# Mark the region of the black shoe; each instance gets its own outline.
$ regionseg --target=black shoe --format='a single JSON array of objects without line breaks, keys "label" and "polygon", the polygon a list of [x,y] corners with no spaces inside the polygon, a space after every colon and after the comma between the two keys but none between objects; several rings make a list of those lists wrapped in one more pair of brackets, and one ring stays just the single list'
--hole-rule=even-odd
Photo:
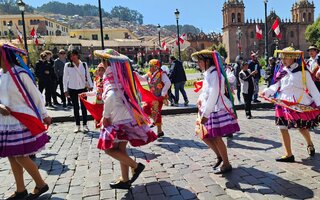
[{"label": "black shoe", "polygon": [[48,107],[53,108],[55,108],[50,102],[48,106]]},{"label": "black shoe", "polygon": [[254,103],[261,103],[261,101],[256,99],[257,100],[253,100]]},{"label": "black shoe", "polygon": [[221,157],[217,157],[217,161],[215,165],[214,164],[213,168],[215,171],[216,169],[222,162],[222,158]]},{"label": "black shoe", "polygon": [[112,190],[113,189],[128,189],[126,190],[130,189],[131,185],[131,182],[129,181],[125,182],[118,180],[119,181],[112,182],[109,184]]},{"label": "black shoe", "polygon": [[5,200],[24,200],[28,195],[28,194],[27,190],[22,191],[24,192],[16,192],[8,198]]},{"label": "black shoe", "polygon": [[222,168],[222,167],[214,172],[214,174],[218,174],[216,175],[228,173],[232,171],[232,167],[230,164],[229,166]]},{"label": "black shoe", "polygon": [[275,160],[278,162],[288,162],[292,163],[296,161],[295,160],[294,155],[288,157],[286,156],[282,156],[284,157],[278,158]]},{"label": "black shoe", "polygon": [[155,123],[152,123],[152,125],[150,125],[150,129],[151,128],[155,127]]},{"label": "black shoe", "polygon": [[36,155],[34,154],[32,154],[30,155],[29,156],[30,159],[35,159],[36,157]]},{"label": "black shoe", "polygon": [[54,105],[59,106],[63,105],[59,103],[57,103],[59,102],[54,102]]},{"label": "black shoe", "polygon": [[187,106],[188,106],[189,102],[188,100],[186,101],[185,101],[184,105]]},{"label": "black shoe", "polygon": [[246,118],[248,119],[252,119],[252,116],[251,115],[247,115]]},{"label": "black shoe", "polygon": [[164,136],[164,132],[163,131],[157,134],[158,138],[163,137]]},{"label": "black shoe", "polygon": [[138,165],[136,169],[132,170],[132,177],[130,181],[130,183],[132,183],[138,178],[141,173],[145,168],[145,165],[141,164],[143,163],[138,163]]},{"label": "black shoe", "polygon": [[35,187],[35,190],[37,190],[37,193],[29,193],[29,194],[25,200],[31,200],[36,199],[43,194],[49,190],[49,188],[47,184],[41,188]]},{"label": "black shoe", "polygon": [[67,104],[65,103],[63,103],[63,108],[66,108],[67,106]]},{"label": "black shoe", "polygon": [[307,150],[309,155],[313,157],[315,154],[315,149],[313,145],[308,145]]},{"label": "black shoe", "polygon": [[68,102],[67,106],[72,107],[74,105],[70,102]]}]

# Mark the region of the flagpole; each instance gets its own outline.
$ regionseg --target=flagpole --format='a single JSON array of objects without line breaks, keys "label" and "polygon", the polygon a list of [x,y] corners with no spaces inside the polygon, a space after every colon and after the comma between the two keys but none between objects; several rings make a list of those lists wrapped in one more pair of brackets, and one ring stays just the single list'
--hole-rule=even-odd
[{"label": "flagpole", "polygon": [[267,6],[268,0],[264,0],[265,14],[265,27],[264,25],[265,31],[264,30],[265,34],[265,54],[266,66],[268,63],[268,34],[267,29],[268,31],[267,20]]}]

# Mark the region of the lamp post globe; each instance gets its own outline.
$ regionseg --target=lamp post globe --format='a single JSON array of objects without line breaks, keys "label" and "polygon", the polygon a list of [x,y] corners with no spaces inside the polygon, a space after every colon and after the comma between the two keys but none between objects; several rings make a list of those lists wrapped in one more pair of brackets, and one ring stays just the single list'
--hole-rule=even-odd
[{"label": "lamp post globe", "polygon": [[174,13],[176,18],[177,28],[177,35],[178,49],[179,60],[181,60],[181,56],[180,43],[179,27],[179,23],[180,13],[178,9],[176,9],[176,11]]},{"label": "lamp post globe", "polygon": [[[21,11],[22,21],[24,36],[24,40],[25,48],[27,55],[29,54],[28,50],[27,39],[26,30],[25,23],[24,14],[26,6],[26,5],[22,0],[18,0],[17,3],[18,6],[20,11]],[[28,64],[27,62],[28,66],[30,62],[29,57],[28,55],[27,57]]]}]

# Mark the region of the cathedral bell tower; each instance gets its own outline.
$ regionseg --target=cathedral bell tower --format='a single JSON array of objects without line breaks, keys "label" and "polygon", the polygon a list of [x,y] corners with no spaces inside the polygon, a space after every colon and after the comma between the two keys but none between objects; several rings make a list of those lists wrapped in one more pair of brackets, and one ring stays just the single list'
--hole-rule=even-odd
[{"label": "cathedral bell tower", "polygon": [[315,10],[314,2],[311,3],[307,0],[298,0],[297,2],[293,4],[291,11],[292,15],[292,18],[293,22],[297,23],[306,24],[306,23],[309,24],[314,22],[314,8]]}]

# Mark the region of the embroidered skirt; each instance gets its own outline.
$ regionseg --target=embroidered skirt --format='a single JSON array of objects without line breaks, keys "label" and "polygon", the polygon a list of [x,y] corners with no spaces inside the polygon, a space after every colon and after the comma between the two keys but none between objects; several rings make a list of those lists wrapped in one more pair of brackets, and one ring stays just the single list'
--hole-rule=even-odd
[{"label": "embroidered skirt", "polygon": [[161,112],[163,104],[163,101],[160,101],[156,100],[151,102],[146,103],[143,106],[143,111],[154,121],[155,125],[161,125],[162,123],[162,117]]},{"label": "embroidered skirt", "polygon": [[37,153],[44,149],[45,145],[49,140],[48,139],[47,132],[44,132],[34,136],[31,133],[26,127],[20,124],[12,125],[1,125],[0,123],[0,157],[9,157],[26,156]]},{"label": "embroidered skirt", "polygon": [[130,121],[124,121],[120,123],[108,126],[109,127],[103,127],[101,130],[97,148],[102,149],[100,150],[105,150],[113,148],[114,144],[123,141],[129,141],[130,144],[135,147],[138,146],[142,146],[154,141],[157,139],[157,135],[152,131],[148,125],[145,125],[139,126],[136,124],[134,124],[131,119]]},{"label": "embroidered skirt", "polygon": [[[276,105],[275,110],[275,123],[278,127],[282,129],[299,128],[299,129],[304,128],[308,129],[313,128],[318,126],[320,122],[320,111],[308,112],[300,113],[302,112],[297,112],[287,108],[280,106]],[[313,103],[313,105],[310,105],[315,108],[316,107]]]},{"label": "embroidered skirt", "polygon": [[238,124],[237,119],[234,118],[233,114],[231,114],[227,111],[223,109],[217,112],[212,112],[209,117],[207,122],[204,125],[207,131],[207,134],[202,138],[210,138],[221,137],[229,135],[237,132],[241,130]]}]

